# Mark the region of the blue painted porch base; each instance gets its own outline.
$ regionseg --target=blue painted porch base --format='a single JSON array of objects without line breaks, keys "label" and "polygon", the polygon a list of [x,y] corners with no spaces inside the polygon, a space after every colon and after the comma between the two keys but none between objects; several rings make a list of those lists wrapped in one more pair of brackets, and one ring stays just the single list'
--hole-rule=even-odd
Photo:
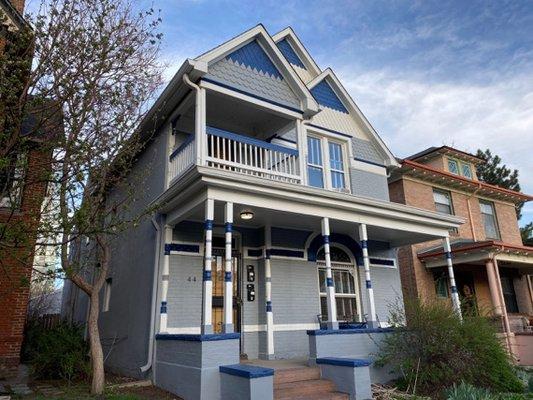
[{"label": "blue painted porch base", "polygon": [[360,367],[366,367],[371,366],[372,360],[368,359],[356,359],[337,357],[326,357],[322,358],[316,358],[316,364],[323,364],[330,365],[343,366],[355,368]]},{"label": "blue painted porch base", "polygon": [[220,372],[232,375],[244,377],[248,379],[254,379],[262,377],[270,376],[274,376],[274,369],[257,366],[245,364],[237,364],[233,365],[228,365],[219,367]]},{"label": "blue painted porch base", "polygon": [[158,340],[171,340],[194,341],[215,341],[236,339],[240,339],[240,333],[224,333],[220,334],[157,334],[155,338]]},{"label": "blue painted porch base", "polygon": [[393,332],[395,328],[358,328],[354,329],[331,329],[307,330],[307,334],[312,336],[327,335],[355,334],[382,333]]}]

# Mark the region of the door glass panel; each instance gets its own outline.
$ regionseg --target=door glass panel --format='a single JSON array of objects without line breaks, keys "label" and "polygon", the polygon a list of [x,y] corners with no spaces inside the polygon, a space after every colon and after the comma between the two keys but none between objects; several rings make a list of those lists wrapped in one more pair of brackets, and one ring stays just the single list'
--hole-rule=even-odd
[{"label": "door glass panel", "polygon": [[326,293],[326,271],[322,269],[319,270],[319,274],[320,292],[322,293]]}]

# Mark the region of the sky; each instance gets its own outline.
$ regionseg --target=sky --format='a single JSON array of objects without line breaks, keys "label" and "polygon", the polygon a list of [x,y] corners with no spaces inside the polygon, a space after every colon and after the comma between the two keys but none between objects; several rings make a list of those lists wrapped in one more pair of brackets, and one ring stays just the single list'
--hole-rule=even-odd
[{"label": "sky", "polygon": [[[294,0],[272,1],[140,0],[135,3],[161,10],[163,38],[162,57],[166,65],[165,77],[169,80],[186,58],[193,58],[261,22],[272,35],[291,25],[321,69],[332,68],[360,108],[396,156],[404,157],[430,146],[450,145],[469,152],[489,148],[501,157],[508,166],[519,170],[522,191],[533,195],[533,1],[364,1]],[[524,207],[521,226],[533,220],[533,203]]]}]

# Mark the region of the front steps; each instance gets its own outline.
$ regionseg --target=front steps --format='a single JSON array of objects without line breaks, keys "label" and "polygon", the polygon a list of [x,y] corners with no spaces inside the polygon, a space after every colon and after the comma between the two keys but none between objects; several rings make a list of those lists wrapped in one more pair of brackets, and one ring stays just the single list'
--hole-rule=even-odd
[{"label": "front steps", "polygon": [[321,379],[320,374],[320,369],[316,367],[301,367],[299,368],[277,369],[274,375],[274,400],[319,400],[349,400],[349,395],[335,391],[335,385],[330,380]]}]

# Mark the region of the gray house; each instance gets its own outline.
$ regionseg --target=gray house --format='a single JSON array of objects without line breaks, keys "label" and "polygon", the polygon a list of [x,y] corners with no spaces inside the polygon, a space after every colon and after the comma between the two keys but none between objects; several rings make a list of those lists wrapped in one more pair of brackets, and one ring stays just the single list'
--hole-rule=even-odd
[{"label": "gray house", "polygon": [[[144,130],[156,130],[134,168],[147,174],[147,201],[138,207],[159,204],[157,215],[123,236],[112,257],[112,271],[102,295],[101,331],[108,370],[136,377],[150,376],[156,384],[186,399],[253,398],[366,398],[368,382],[390,380],[388,371],[370,365],[378,342],[390,329],[387,323],[389,304],[402,302],[397,247],[440,238],[448,245],[448,232],[462,224],[460,218],[389,202],[387,175],[399,164],[330,68],[321,71],[290,27],[272,36],[260,24],[196,58],[185,61],[147,116]],[[84,321],[87,304],[72,286],[65,291],[64,307],[76,320]],[[450,259],[450,281],[454,284]]]}]

